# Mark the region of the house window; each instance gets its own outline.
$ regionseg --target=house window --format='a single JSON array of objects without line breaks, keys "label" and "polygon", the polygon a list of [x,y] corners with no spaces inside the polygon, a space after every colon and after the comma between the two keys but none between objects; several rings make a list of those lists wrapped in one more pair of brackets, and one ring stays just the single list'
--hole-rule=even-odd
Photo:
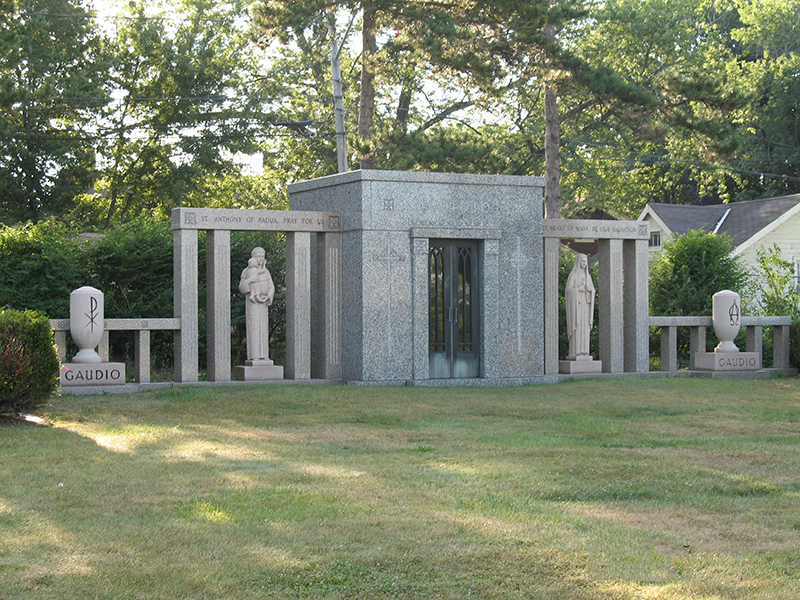
[{"label": "house window", "polygon": [[653,248],[661,246],[661,232],[651,232],[649,240],[649,247]]},{"label": "house window", "polygon": [[800,259],[795,259],[795,275],[794,277],[796,285],[800,290]]}]

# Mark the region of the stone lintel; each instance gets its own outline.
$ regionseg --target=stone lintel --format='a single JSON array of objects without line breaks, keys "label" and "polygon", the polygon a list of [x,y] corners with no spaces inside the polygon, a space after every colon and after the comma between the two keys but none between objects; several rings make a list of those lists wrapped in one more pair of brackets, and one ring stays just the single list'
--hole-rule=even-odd
[{"label": "stone lintel", "polygon": [[424,238],[431,239],[493,239],[498,240],[502,239],[502,232],[498,229],[465,228],[429,227],[412,227],[410,233],[412,239]]},{"label": "stone lintel", "polygon": [[792,320],[790,316],[742,316],[740,320],[743,327],[752,326],[782,326],[791,325]]},{"label": "stone lintel", "polygon": [[[133,319],[135,318],[121,319],[113,318],[104,320],[104,329],[107,331],[140,331],[145,330],[149,331],[164,330],[179,330],[181,326],[180,318],[173,318]],[[57,332],[70,330],[70,323],[69,319],[55,319],[50,321],[52,329]]]},{"label": "stone lintel", "polygon": [[649,326],[654,327],[710,327],[713,325],[711,316],[694,316],[690,317],[684,316],[651,316],[648,320]]},{"label": "stone lintel", "polygon": [[172,229],[209,230],[261,231],[332,232],[341,232],[341,218],[338,213],[301,211],[199,208],[180,207],[172,210]]},{"label": "stone lintel", "polygon": [[577,219],[543,219],[543,237],[548,238],[573,239],[649,239],[649,223],[636,221],[585,220]]},{"label": "stone lintel", "polygon": [[[697,326],[713,327],[712,316],[650,316],[648,320],[649,326],[654,327],[665,327],[669,326],[686,327],[699,327]],[[782,326],[791,324],[791,317],[787,316],[741,316],[741,327],[760,326]]]},{"label": "stone lintel", "polygon": [[289,196],[307,191],[360,182],[384,182],[418,184],[463,185],[483,185],[493,187],[544,187],[544,177],[539,177],[512,175],[495,175],[477,174],[404,171],[372,170],[359,170],[293,183],[288,185]]}]

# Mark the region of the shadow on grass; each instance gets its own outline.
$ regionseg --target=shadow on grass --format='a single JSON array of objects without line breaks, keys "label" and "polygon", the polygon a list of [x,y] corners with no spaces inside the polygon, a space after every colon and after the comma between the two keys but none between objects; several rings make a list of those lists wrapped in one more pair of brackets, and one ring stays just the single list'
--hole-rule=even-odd
[{"label": "shadow on grass", "polygon": [[[34,597],[173,598],[500,598],[631,599],[646,596],[683,600],[700,594],[745,597],[755,589],[764,598],[786,598],[796,575],[797,541],[797,496],[790,483],[799,466],[794,447],[784,443],[794,421],[749,424],[715,401],[658,403],[646,387],[631,391],[622,384],[605,403],[595,397],[584,409],[549,390],[420,392],[373,389],[202,388],[140,395],[127,399],[59,399],[51,409],[54,427],[7,427],[0,436],[5,469],[0,475],[0,574],[3,600]],[[793,399],[769,413],[793,415]]]}]

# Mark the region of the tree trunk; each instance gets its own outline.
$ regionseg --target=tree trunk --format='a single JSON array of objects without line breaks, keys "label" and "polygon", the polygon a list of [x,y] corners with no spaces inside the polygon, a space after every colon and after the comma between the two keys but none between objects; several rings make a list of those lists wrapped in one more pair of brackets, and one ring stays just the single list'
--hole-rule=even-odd
[{"label": "tree trunk", "polygon": [[[545,217],[554,219],[561,218],[560,160],[560,123],[557,102],[557,85],[553,82],[545,83],[544,94],[545,148]],[[550,42],[555,42],[556,36],[555,25],[546,25],[544,32]]]},{"label": "tree trunk", "polygon": [[557,103],[557,95],[554,84],[549,83],[545,86],[544,101],[545,127],[545,218],[561,219],[560,161],[560,127]]},{"label": "tree trunk", "polygon": [[376,29],[376,8],[374,2],[367,1],[363,3],[362,56],[361,89],[358,128],[360,169],[374,169],[376,165],[375,152],[371,144],[373,131],[375,94],[374,89],[374,61],[377,48],[375,29]]},{"label": "tree trunk", "polygon": [[340,52],[336,37],[335,19],[332,12],[329,16],[329,33],[331,37],[331,67],[335,122],[335,135],[337,150],[337,172],[342,173],[348,171],[348,166],[346,144],[346,136],[343,101],[342,79],[340,63]]}]

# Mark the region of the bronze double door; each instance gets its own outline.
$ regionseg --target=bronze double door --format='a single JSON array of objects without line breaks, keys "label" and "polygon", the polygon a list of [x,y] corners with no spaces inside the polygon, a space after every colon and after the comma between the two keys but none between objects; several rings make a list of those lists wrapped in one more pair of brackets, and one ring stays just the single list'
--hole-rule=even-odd
[{"label": "bronze double door", "polygon": [[430,379],[453,378],[474,378],[479,376],[479,291],[478,246],[477,241],[431,239],[429,246],[429,375]]}]

